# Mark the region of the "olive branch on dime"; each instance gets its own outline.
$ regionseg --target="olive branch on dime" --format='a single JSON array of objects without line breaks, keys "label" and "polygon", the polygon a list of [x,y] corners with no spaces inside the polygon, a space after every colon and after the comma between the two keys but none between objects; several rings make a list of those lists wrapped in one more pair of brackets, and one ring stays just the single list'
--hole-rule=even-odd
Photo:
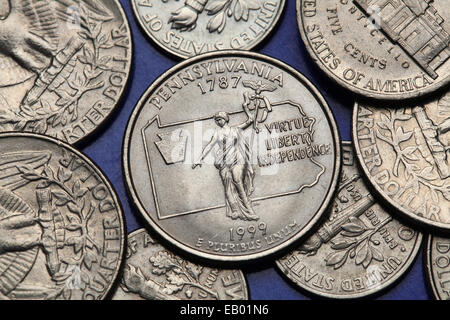
[{"label": "olive branch on dime", "polygon": [[378,240],[372,239],[376,232],[392,220],[391,216],[386,219],[375,228],[368,228],[361,219],[355,217],[351,217],[348,222],[342,226],[343,231],[340,233],[340,237],[331,240],[331,248],[338,251],[328,255],[325,260],[327,266],[332,266],[336,270],[343,266],[349,258],[355,258],[355,265],[361,265],[366,269],[374,259],[381,262],[384,261],[384,257],[380,251],[375,247],[381,244]]}]

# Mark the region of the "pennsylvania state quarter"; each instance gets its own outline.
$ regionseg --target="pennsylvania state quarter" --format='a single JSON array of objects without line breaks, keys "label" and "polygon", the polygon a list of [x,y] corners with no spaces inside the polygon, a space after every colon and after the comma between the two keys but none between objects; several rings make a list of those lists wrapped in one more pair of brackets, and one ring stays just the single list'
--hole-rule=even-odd
[{"label": "pennsylvania state quarter", "polygon": [[249,50],[255,47],[267,37],[275,27],[284,9],[285,0],[189,0],[185,1],[171,0],[131,0],[136,18],[147,35],[162,49],[181,58],[186,58],[214,51],[231,49],[240,50]]},{"label": "pennsylvania state quarter", "polygon": [[270,57],[243,51],[222,51],[189,59],[166,72],[147,90],[134,110],[128,125],[124,142],[123,161],[127,185],[134,203],[151,227],[165,239],[185,252],[215,262],[249,261],[276,253],[302,237],[318,220],[332,198],[340,168],[340,146],[336,123],[324,99],[308,80],[292,68]]},{"label": "pennsylvania state quarter", "polygon": [[335,81],[346,88],[360,95],[374,99],[397,100],[417,97],[433,92],[449,83],[450,79],[450,7],[447,0],[297,0],[297,10],[299,30],[306,47],[316,64]]},{"label": "pennsylvania state quarter", "polygon": [[450,300],[450,239],[430,235],[427,242],[425,262],[425,266],[428,284],[431,289],[435,299],[440,300]]},{"label": "pennsylvania state quarter", "polygon": [[216,269],[202,266],[188,261],[170,252],[154,240],[145,229],[140,229],[129,234],[126,260],[120,284],[112,296],[112,300],[248,300],[248,291],[244,275],[240,270],[226,269]]},{"label": "pennsylvania state quarter", "polygon": [[343,168],[337,192],[333,204],[328,213],[327,219],[313,235],[299,246],[296,250],[276,262],[277,266],[285,276],[299,287],[319,296],[338,299],[359,298],[379,293],[396,282],[409,268],[414,261],[420,247],[422,239],[422,235],[399,222],[395,219],[376,202],[366,187],[350,142],[344,142],[342,150],[343,158]]},{"label": "pennsylvania state quarter", "polygon": [[450,232],[450,91],[425,103],[405,108],[399,108],[394,105],[384,108],[374,107],[363,104],[356,104],[353,114],[353,136],[358,158],[365,174],[377,193],[392,207],[399,213],[422,226]]},{"label": "pennsylvania state quarter", "polygon": [[118,104],[126,85],[131,66],[132,50],[131,32],[125,14],[118,0],[0,0],[0,131],[30,132],[47,135],[72,144],[76,143],[92,133],[108,118]]},{"label": "pennsylvania state quarter", "polygon": [[95,300],[105,298],[118,275],[124,251],[125,242],[124,221],[120,203],[112,187],[99,168],[85,156],[68,145],[41,135],[18,133],[0,134],[0,147],[2,151],[0,158],[0,300]]}]

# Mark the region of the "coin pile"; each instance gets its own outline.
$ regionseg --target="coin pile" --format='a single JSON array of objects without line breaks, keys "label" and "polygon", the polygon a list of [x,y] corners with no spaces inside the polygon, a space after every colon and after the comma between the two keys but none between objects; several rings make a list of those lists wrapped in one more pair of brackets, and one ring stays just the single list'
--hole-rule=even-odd
[{"label": "coin pile", "polygon": [[[317,295],[335,298],[363,297],[379,291],[396,281],[414,260],[420,246],[422,233],[428,233],[426,267],[430,284],[436,299],[450,299],[444,275],[449,264],[445,262],[450,248],[445,237],[450,225],[450,147],[450,97],[448,88],[450,67],[450,9],[446,1],[333,0],[319,1],[296,0],[298,25],[303,42],[316,65],[339,85],[354,93],[357,97],[353,110],[352,129],[353,141],[343,143],[343,168],[335,199],[326,221],[313,235],[293,252],[278,261],[277,265],[287,277],[300,287]],[[315,279],[307,276],[314,273],[319,274]]]},{"label": "coin pile", "polygon": [[[0,145],[4,151],[0,157],[0,299],[78,300],[82,299],[217,300],[250,300],[244,269],[259,262],[273,263],[288,282],[315,296],[339,299],[361,298],[379,294],[397,282],[413,264],[426,235],[426,270],[435,299],[450,299],[445,275],[450,269],[450,97],[448,89],[450,66],[450,9],[445,0],[296,0],[298,26],[304,45],[318,68],[355,97],[352,127],[353,141],[342,141],[334,114],[319,89],[297,70],[283,62],[251,50],[260,45],[275,28],[285,7],[285,0],[195,0],[177,1],[131,0],[134,17],[127,17],[118,0],[72,0],[0,1]],[[117,107],[131,78],[133,47],[128,18],[134,19],[154,44],[171,57],[182,60],[151,83],[132,111],[124,134],[122,156],[124,180],[137,216],[142,217],[145,225],[126,236],[126,223],[120,200],[105,173],[91,160],[76,148],[106,122]]]}]

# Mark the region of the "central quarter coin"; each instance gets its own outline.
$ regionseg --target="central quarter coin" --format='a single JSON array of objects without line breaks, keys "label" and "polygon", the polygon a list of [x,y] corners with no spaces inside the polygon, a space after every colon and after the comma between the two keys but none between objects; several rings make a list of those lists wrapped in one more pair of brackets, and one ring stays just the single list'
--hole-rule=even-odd
[{"label": "central quarter coin", "polygon": [[297,0],[297,8],[298,24],[302,39],[312,58],[323,71],[342,86],[362,96],[376,99],[401,100],[408,98],[418,97],[444,87],[450,81],[450,7],[447,0],[325,0],[321,1],[311,0]]},{"label": "central quarter coin", "polygon": [[253,260],[271,255],[293,244],[314,226],[328,205],[336,186],[341,164],[339,137],[335,121],[324,99],[305,77],[287,65],[267,56],[241,51],[223,51],[190,59],[169,70],[150,86],[137,105],[129,122],[124,142],[123,161],[127,186],[135,205],[150,225],[167,241],[188,253],[212,261],[232,262]]}]

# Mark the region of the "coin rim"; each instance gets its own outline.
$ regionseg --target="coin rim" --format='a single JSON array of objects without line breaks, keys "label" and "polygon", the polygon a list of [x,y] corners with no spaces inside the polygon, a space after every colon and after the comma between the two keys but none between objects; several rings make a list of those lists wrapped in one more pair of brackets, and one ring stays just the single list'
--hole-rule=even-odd
[{"label": "coin rim", "polygon": [[435,236],[429,234],[427,238],[424,257],[425,273],[428,286],[431,290],[436,301],[437,300],[443,300],[440,295],[438,291],[436,283],[434,280],[434,275],[432,271],[432,265],[433,263],[431,259],[432,259],[431,253],[432,249],[432,243]]},{"label": "coin rim", "polygon": [[[415,98],[422,98],[440,90],[450,83],[450,73],[440,81],[424,89],[417,90],[412,93],[400,93],[391,95],[371,93],[371,92],[349,84],[327,68],[316,55],[309,44],[309,41],[305,33],[303,21],[301,13],[301,3],[305,0],[296,0],[296,12],[298,29],[303,43],[310,56],[313,61],[327,77],[340,86],[356,94],[362,98],[367,98],[385,101],[396,101],[409,100]],[[412,59],[407,55],[410,60]]]},{"label": "coin rim", "polygon": [[[156,44],[158,48],[162,49],[163,51],[172,55],[178,58],[184,59],[188,59],[200,55],[189,56],[191,55],[184,55],[161,44],[157,39],[145,26],[145,24],[140,17],[138,9],[135,2],[139,0],[130,0],[133,10],[134,17],[137,21],[140,28],[148,38],[150,38],[152,42]],[[247,51],[253,49],[262,43],[269,37],[280,22],[280,19],[285,10],[286,4],[286,0],[277,0],[281,2],[280,10],[277,13],[276,17],[275,17],[271,26],[266,32],[264,36],[259,38],[259,40],[252,45],[242,48],[239,50]],[[210,53],[220,51],[228,51],[234,49],[227,49],[223,50],[217,50],[206,53]]]},{"label": "coin rim", "polygon": [[[410,254],[400,270],[395,275],[395,276],[381,286],[376,287],[363,293],[360,293],[348,295],[329,294],[318,290],[316,291],[312,288],[303,284],[303,283],[289,277],[290,271],[288,268],[289,274],[284,272],[285,269],[281,262],[288,257],[286,256],[280,259],[276,260],[276,266],[283,276],[301,289],[316,296],[334,299],[354,299],[379,295],[399,282],[402,277],[404,277],[413,265],[416,260],[423,241],[423,234],[417,230],[413,230],[417,233],[416,242]],[[342,141],[342,145],[351,146],[353,149],[353,143],[350,141]],[[389,215],[390,213],[383,208]],[[295,251],[289,254],[294,254]],[[357,163],[354,164],[358,167]]]},{"label": "coin rim", "polygon": [[[125,184],[132,202],[137,210],[147,223],[162,239],[167,241],[185,253],[190,254],[213,263],[221,262],[225,263],[246,262],[250,262],[268,257],[277,254],[293,245],[308,233],[319,222],[334,196],[342,165],[340,135],[334,115],[325,99],[318,90],[306,77],[289,65],[281,61],[266,55],[247,51],[237,50],[223,50],[193,57],[182,62],[174,66],[161,75],[149,86],[136,105],[128,121],[126,131],[123,142],[122,157],[122,161],[123,173],[125,177]],[[239,57],[271,63],[292,76],[298,81],[304,85],[307,90],[315,97],[317,102],[321,105],[324,115],[328,122],[333,139],[335,156],[334,171],[331,182],[328,186],[328,192],[320,207],[309,221],[296,235],[276,246],[266,250],[255,253],[244,255],[229,256],[225,255],[218,255],[197,250],[172,237],[157,224],[146,211],[140,201],[136,191],[131,177],[129,148],[136,121],[146,104],[147,100],[151,93],[167,80],[171,75],[197,62],[222,57]]]},{"label": "coin rim", "polygon": [[450,223],[446,224],[446,223],[431,221],[430,219],[426,219],[415,214],[408,208],[403,208],[390,198],[384,194],[384,191],[380,188],[378,184],[371,182],[374,180],[364,163],[358,141],[357,127],[358,109],[360,105],[359,101],[355,101],[352,118],[352,137],[354,142],[354,147],[358,160],[359,165],[364,173],[364,177],[369,190],[374,191],[376,196],[385,204],[403,217],[409,220],[409,222],[415,224],[419,228],[427,228],[439,232],[443,232],[450,233]]},{"label": "coin rim", "polygon": [[34,133],[12,132],[4,132],[0,134],[0,140],[12,138],[24,138],[42,140],[51,144],[67,149],[80,158],[91,167],[98,176],[102,179],[104,184],[108,187],[112,197],[115,202],[121,229],[121,246],[119,254],[119,261],[112,278],[113,280],[109,283],[109,287],[105,290],[103,295],[98,299],[101,300],[107,299],[112,289],[116,284],[120,272],[121,272],[124,261],[126,244],[127,244],[125,235],[126,231],[126,221],[122,205],[120,200],[113,185],[107,176],[99,166],[88,156],[82,152],[76,149],[71,145],[61,140],[48,136]]},{"label": "coin rim", "polygon": [[[127,235],[127,242],[132,237],[134,237],[141,233],[146,233],[154,240],[156,244],[160,246],[172,254],[179,257],[188,262],[193,263],[201,267],[212,269],[211,266],[201,265],[196,262],[185,259],[187,258],[182,257],[171,251],[167,248],[165,247],[152,236],[146,228],[142,227],[135,230],[131,232]],[[241,277],[243,281],[243,285],[245,292],[245,297],[242,301],[250,300],[250,294],[248,284],[248,280],[244,273],[241,269],[232,269],[231,270],[235,270],[239,272]],[[113,291],[112,293],[111,291],[111,299],[113,298],[116,292],[117,291]],[[124,261],[124,267],[127,260],[127,259],[125,256]],[[218,269],[221,270],[230,270],[230,269]],[[120,288],[119,287],[118,285],[116,289]],[[122,277],[119,278],[122,279]]]}]

